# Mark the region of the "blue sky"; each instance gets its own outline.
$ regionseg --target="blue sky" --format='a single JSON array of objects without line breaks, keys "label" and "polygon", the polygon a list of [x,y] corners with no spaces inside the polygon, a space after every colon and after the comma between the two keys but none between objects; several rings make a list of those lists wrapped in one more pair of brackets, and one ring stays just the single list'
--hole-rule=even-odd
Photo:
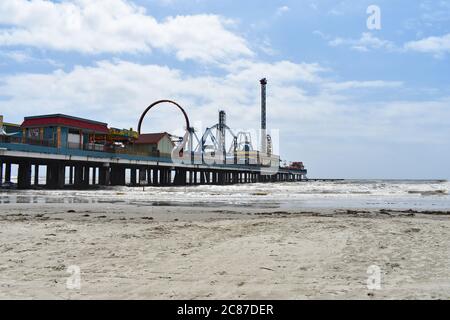
[{"label": "blue sky", "polygon": [[[450,178],[450,1],[279,1],[171,0],[47,1],[3,0],[0,4],[0,112],[8,122],[22,122],[23,116],[58,112],[104,121],[115,127],[136,127],[139,115],[148,104],[160,98],[171,98],[185,106],[193,123],[200,130],[217,122],[217,110],[227,110],[229,126],[237,129],[256,130],[259,125],[259,78],[268,77],[268,128],[279,131],[280,140],[277,145],[283,159],[304,161],[312,177],[377,178]],[[172,108],[160,108],[150,114],[145,123],[146,131],[181,131],[183,124],[181,116]],[[366,11],[369,5],[379,6],[381,14],[381,30],[369,30],[366,23],[369,16]]]}]

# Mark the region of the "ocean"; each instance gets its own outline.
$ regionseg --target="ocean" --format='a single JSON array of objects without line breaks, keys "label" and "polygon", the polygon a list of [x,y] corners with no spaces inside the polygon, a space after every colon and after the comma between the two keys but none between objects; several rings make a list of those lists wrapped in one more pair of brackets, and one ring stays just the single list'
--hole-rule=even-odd
[{"label": "ocean", "polygon": [[445,180],[343,180],[341,181],[310,181],[277,183],[228,185],[222,186],[212,185],[177,187],[114,187],[95,190],[0,190],[0,204],[13,203],[117,203],[146,206],[159,206],[244,207],[290,209],[301,208],[374,208],[429,210],[450,210],[449,182]]}]

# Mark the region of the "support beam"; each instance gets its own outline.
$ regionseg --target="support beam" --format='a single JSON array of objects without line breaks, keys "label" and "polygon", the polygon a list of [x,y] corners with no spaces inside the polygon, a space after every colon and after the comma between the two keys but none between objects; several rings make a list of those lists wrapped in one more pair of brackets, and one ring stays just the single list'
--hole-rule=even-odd
[{"label": "support beam", "polygon": [[74,183],[74,168],[73,166],[69,166],[69,185],[73,185]]},{"label": "support beam", "polygon": [[164,186],[168,183],[166,181],[167,179],[167,173],[166,169],[161,169],[159,170],[160,176],[160,185]]},{"label": "support beam", "polygon": [[47,164],[46,169],[46,187],[49,188],[55,188],[55,179],[54,174],[55,176],[54,167],[53,169],[54,164]]},{"label": "support beam", "polygon": [[39,165],[35,164],[34,167],[34,186],[38,186],[39,184]]},{"label": "support beam", "polygon": [[77,187],[81,187],[83,183],[83,166],[78,164],[74,166],[74,172],[75,170],[74,179],[74,185]]},{"label": "support beam", "polygon": [[46,182],[46,188],[60,189],[64,188],[65,182],[65,165],[61,163],[53,163],[47,165]]},{"label": "support beam", "polygon": [[92,174],[92,185],[96,185],[97,184],[96,180],[97,182],[97,167],[94,166],[92,169],[93,169]]},{"label": "support beam", "polygon": [[90,184],[90,169],[89,165],[85,165],[83,169],[83,185],[85,186],[89,186]]},{"label": "support beam", "polygon": [[111,185],[120,186],[124,186],[126,181],[125,180],[125,169],[124,167],[116,166],[112,166],[111,169]]},{"label": "support beam", "polygon": [[167,183],[168,170],[167,169],[163,169],[161,170],[162,174],[162,185],[165,186],[169,183]]},{"label": "support beam", "polygon": [[65,182],[65,165],[63,164],[58,164],[54,167],[57,172],[56,184],[57,188],[64,188]]},{"label": "support beam", "polygon": [[18,181],[17,188],[20,189],[29,189],[31,186],[31,163],[27,162],[21,162],[23,163],[19,163],[18,176]]},{"label": "support beam", "polygon": [[137,185],[137,180],[136,182],[137,175],[137,171],[136,173],[137,169],[135,168],[131,168],[130,171],[130,184],[133,186]]},{"label": "support beam", "polygon": [[5,165],[5,179],[4,177],[5,181],[3,182],[7,183],[10,183],[11,181],[11,164],[10,162],[6,162]]},{"label": "support beam", "polygon": [[109,186],[110,184],[110,170],[109,165],[107,166],[103,166],[99,168],[99,184],[103,186]]},{"label": "support beam", "polygon": [[186,185],[186,174],[187,174],[185,169],[177,168],[179,169],[175,169],[174,185],[181,186]]},{"label": "support beam", "polygon": [[200,173],[200,184],[202,184],[202,185],[206,183],[206,181],[205,177],[206,173],[202,171],[198,172]]},{"label": "support beam", "polygon": [[139,169],[139,177],[138,181],[139,185],[143,184],[147,179],[147,170],[148,169],[140,167],[142,168]]},{"label": "support beam", "polygon": [[152,184],[156,186],[156,185],[160,184],[158,182],[158,169],[154,168],[152,170],[153,173]]}]

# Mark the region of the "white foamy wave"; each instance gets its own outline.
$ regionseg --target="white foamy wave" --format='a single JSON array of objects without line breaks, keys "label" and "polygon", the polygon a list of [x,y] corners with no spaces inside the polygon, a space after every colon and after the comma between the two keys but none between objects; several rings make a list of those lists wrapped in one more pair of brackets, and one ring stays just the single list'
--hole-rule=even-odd
[{"label": "white foamy wave", "polygon": [[343,181],[318,181],[279,183],[228,185],[212,185],[177,187],[111,187],[106,189],[77,191],[73,190],[48,190],[4,191],[0,192],[0,203],[122,203],[140,205],[211,205],[220,206],[224,205],[239,206],[318,207],[337,207],[341,206],[352,207],[390,207],[450,208],[450,183],[446,181],[417,181],[345,180]]}]

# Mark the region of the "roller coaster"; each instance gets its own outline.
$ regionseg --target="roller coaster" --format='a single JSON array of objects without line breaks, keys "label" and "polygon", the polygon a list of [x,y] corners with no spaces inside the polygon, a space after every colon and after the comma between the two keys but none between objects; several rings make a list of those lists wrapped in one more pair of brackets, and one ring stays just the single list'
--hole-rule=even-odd
[{"label": "roller coaster", "polygon": [[[261,83],[262,88],[261,111],[261,147],[259,151],[253,144],[251,132],[245,131],[236,132],[227,125],[225,110],[220,110],[218,122],[210,127],[207,127],[200,138],[197,130],[190,125],[190,121],[187,113],[181,105],[174,101],[170,100],[160,100],[153,103],[142,112],[137,128],[140,135],[143,121],[149,110],[157,105],[165,103],[175,105],[183,114],[185,121],[185,133],[183,137],[171,135],[172,140],[175,145],[171,155],[174,161],[180,163],[203,164],[233,164],[256,165],[263,167],[279,167],[280,160],[278,155],[273,155],[272,137],[266,133],[266,88],[267,80],[262,78]],[[231,142],[227,148],[226,135],[231,136]]]}]

